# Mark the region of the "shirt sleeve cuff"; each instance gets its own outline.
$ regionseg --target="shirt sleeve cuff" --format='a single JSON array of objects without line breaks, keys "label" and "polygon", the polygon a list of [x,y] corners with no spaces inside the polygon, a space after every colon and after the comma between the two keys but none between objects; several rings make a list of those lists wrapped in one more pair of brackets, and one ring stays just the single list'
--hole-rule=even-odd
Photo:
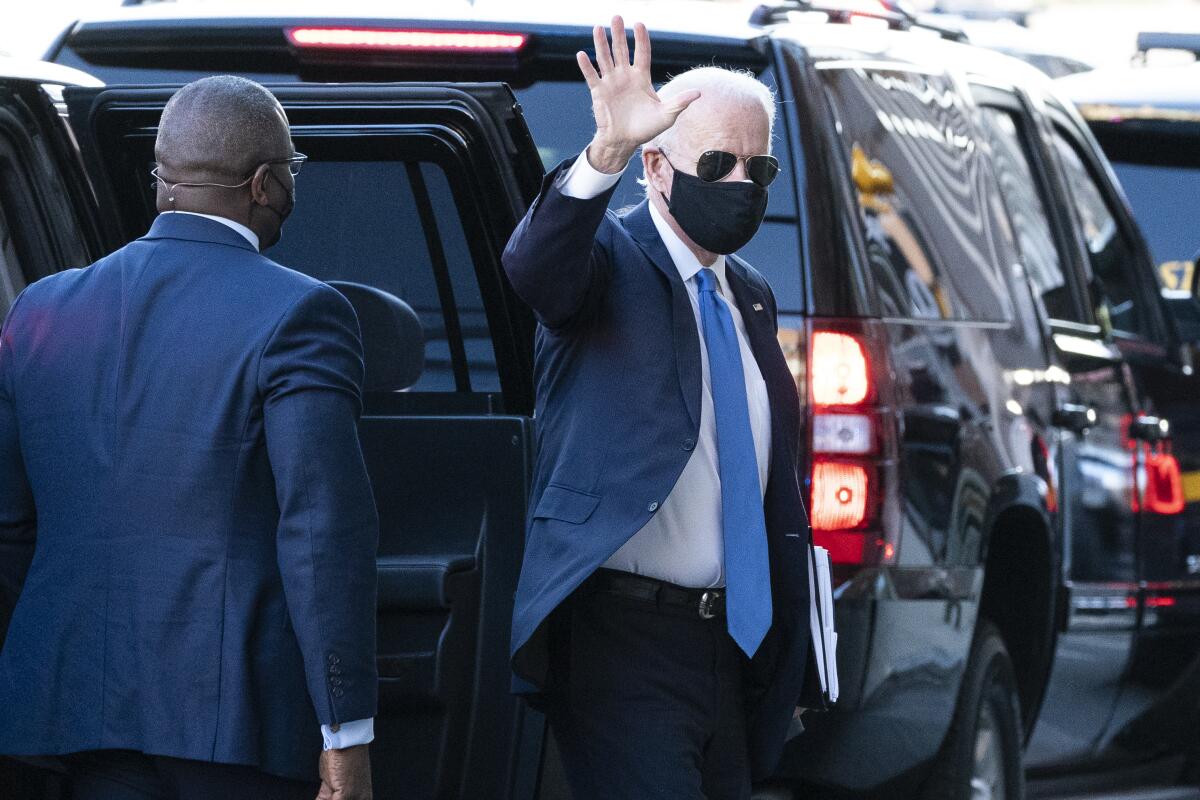
[{"label": "shirt sleeve cuff", "polygon": [[624,171],[624,167],[620,172],[613,174],[604,173],[597,170],[588,162],[586,150],[574,161],[571,167],[556,179],[556,186],[563,195],[578,199],[591,199],[600,195],[618,183]]},{"label": "shirt sleeve cuff", "polygon": [[374,718],[368,718],[335,725],[321,725],[324,750],[337,749],[343,749],[355,746],[369,744],[374,738]]}]

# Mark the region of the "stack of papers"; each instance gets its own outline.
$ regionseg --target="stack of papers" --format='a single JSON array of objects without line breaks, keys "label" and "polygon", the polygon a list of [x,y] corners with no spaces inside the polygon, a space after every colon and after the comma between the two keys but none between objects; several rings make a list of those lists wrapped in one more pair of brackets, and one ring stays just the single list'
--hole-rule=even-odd
[{"label": "stack of papers", "polygon": [[836,655],[837,635],[835,628],[830,554],[824,547],[814,546],[811,551],[809,579],[811,601],[810,606],[811,631],[822,688],[829,703],[836,702],[839,692]]}]

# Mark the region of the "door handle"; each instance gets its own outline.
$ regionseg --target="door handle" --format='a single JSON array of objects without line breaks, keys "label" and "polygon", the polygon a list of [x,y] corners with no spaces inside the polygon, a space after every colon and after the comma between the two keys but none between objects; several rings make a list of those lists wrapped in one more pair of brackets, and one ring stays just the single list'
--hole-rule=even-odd
[{"label": "door handle", "polygon": [[1130,424],[1129,431],[1129,436],[1133,439],[1151,443],[1159,442],[1168,438],[1170,434],[1169,422],[1165,419],[1151,415],[1137,415]]},{"label": "door handle", "polygon": [[1096,424],[1097,416],[1094,408],[1080,404],[1070,403],[1062,403],[1053,411],[1052,424],[1078,434],[1083,432]]}]

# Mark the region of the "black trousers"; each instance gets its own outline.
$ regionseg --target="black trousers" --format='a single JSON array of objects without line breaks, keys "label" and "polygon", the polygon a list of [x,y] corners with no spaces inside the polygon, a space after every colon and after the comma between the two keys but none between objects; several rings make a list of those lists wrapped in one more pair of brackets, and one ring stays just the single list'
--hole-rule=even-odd
[{"label": "black trousers", "polygon": [[552,684],[546,699],[546,713],[575,800],[749,800],[751,792],[743,693],[746,658],[727,633],[725,618],[701,619],[697,609],[669,606],[592,590],[587,583],[556,611],[551,623]]},{"label": "black trousers", "polygon": [[221,764],[149,755],[127,750],[98,750],[73,754],[65,758],[72,781],[71,800],[315,800],[319,783],[294,780],[266,774],[250,766]]}]

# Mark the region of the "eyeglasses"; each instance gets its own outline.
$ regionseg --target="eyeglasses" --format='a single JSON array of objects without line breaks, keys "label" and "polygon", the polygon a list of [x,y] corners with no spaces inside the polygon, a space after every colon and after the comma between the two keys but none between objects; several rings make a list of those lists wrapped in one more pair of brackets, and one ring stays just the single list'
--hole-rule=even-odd
[{"label": "eyeglasses", "polygon": [[292,176],[297,176],[299,173],[303,164],[307,161],[308,156],[302,153],[296,152],[291,157],[270,160],[263,163],[269,164],[287,163],[289,171]]},{"label": "eyeglasses", "polygon": [[[202,187],[206,186],[224,188],[239,188],[245,185],[253,178],[253,174],[258,167],[254,168],[246,179],[237,184],[226,184],[211,182],[169,182],[159,174],[160,165],[156,165],[149,173],[154,179],[152,186],[161,183],[170,190],[178,186]],[[298,175],[302,166],[308,159],[307,155],[297,152],[293,156],[268,160],[259,165],[287,164],[289,172],[293,177]]]},{"label": "eyeglasses", "polygon": [[756,184],[763,187],[769,186],[778,175],[781,169],[778,159],[773,156],[764,154],[758,155],[743,156],[719,150],[707,150],[695,162],[697,177],[706,182],[717,182],[729,175],[735,168],[739,161],[745,161],[746,176]]}]

